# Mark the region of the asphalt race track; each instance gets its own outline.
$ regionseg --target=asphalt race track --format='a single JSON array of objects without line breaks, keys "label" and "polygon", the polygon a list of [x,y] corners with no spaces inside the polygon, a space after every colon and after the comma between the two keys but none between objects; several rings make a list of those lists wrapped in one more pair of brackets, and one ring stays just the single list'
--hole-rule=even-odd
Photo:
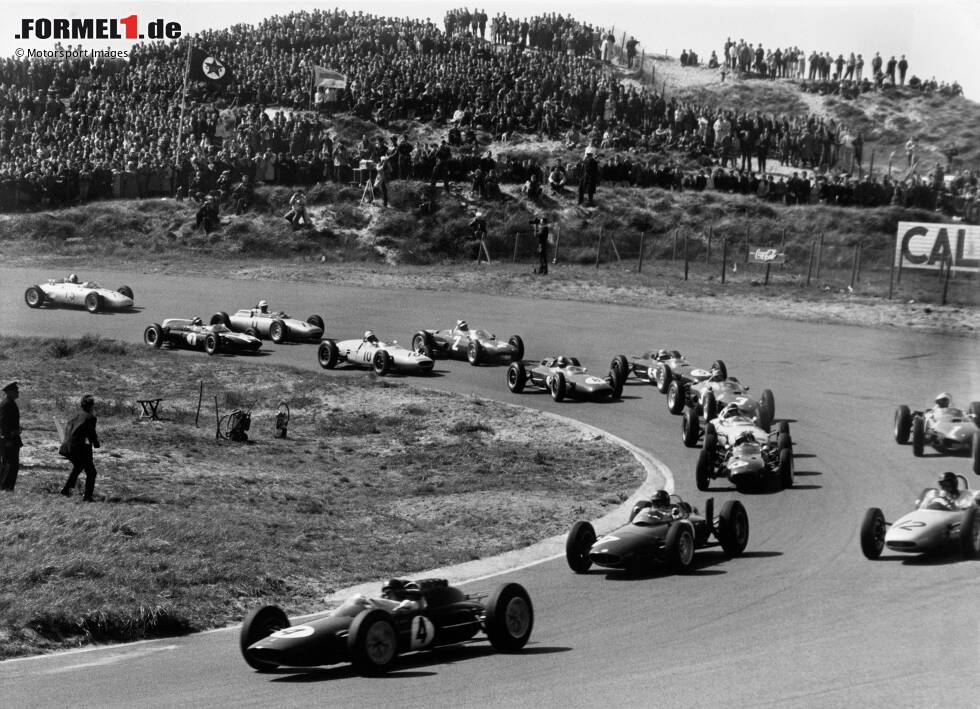
[{"label": "asphalt race track", "polygon": [[[320,285],[97,272],[78,274],[109,286],[132,285],[140,313],[90,315],[82,310],[29,310],[22,299],[26,286],[60,274],[0,267],[0,333],[77,336],[90,333],[141,343],[144,326],[167,317],[201,315],[249,306],[262,298],[296,316],[323,315],[328,336],[344,340],[372,327],[381,339],[407,343],[423,327],[449,327],[461,317],[500,336],[523,335],[529,359],[564,352],[604,376],[613,355],[660,347],[679,349],[698,364],[722,357],[731,373],[758,390],[769,386],[775,393],[776,417],[792,421],[797,485],[792,491],[739,495],[714,480],[716,505],[737,495],[748,509],[751,531],[746,555],[730,561],[711,551],[699,552],[692,573],[625,576],[597,571],[576,577],[561,558],[467,587],[478,591],[510,578],[526,585],[535,604],[536,620],[531,642],[522,655],[496,655],[480,643],[404,658],[397,670],[382,678],[361,678],[345,667],[261,674],[250,671],[238,653],[237,628],[158,641],[0,663],[0,705],[7,707],[417,707],[626,707],[630,706],[791,707],[976,707],[980,656],[980,562],[947,558],[919,560],[886,553],[878,563],[864,560],[857,532],[865,508],[878,505],[893,520],[945,469],[965,474],[973,488],[980,483],[965,458],[913,457],[910,446],[896,446],[890,434],[896,404],[924,408],[939,390],[950,390],[958,406],[980,397],[977,341],[854,327],[577,303],[461,294],[333,287],[327,272]],[[546,394],[510,394],[502,368],[438,360],[436,375],[412,383],[518,403],[573,417],[615,433],[654,454],[673,470],[677,492],[701,507],[706,496],[696,490],[693,471],[698,450],[683,447],[679,423],[655,388],[631,378],[618,404],[554,403]],[[272,356],[240,359],[247,368],[292,364],[317,370],[314,345],[262,345]],[[322,374],[326,385],[334,377],[360,376],[343,368]],[[4,360],[0,372],[12,377],[17,364]],[[27,388],[21,406],[31,406]]]}]

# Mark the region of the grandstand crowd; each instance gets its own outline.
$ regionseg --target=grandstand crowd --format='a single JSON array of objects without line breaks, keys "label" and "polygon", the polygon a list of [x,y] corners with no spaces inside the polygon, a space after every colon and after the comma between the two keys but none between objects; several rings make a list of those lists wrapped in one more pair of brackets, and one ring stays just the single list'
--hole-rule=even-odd
[{"label": "grandstand crowd", "polygon": [[[127,61],[80,58],[60,60],[0,59],[0,211],[23,210],[115,197],[230,195],[246,176],[249,184],[309,185],[322,180],[355,181],[361,166],[386,158],[393,179],[445,180],[488,183],[545,181],[557,167],[573,185],[582,173],[584,159],[556,165],[531,158],[494,158],[493,149],[517,135],[556,140],[581,155],[588,146],[599,151],[600,183],[749,193],[793,203],[825,202],[856,205],[905,204],[945,210],[976,220],[977,179],[969,172],[947,178],[941,166],[911,166],[884,177],[864,177],[861,136],[821,117],[742,113],[671,99],[610,71],[616,39],[610,32],[556,13],[524,19],[463,9],[447,12],[441,29],[432,20],[375,16],[338,10],[301,11],[201,34],[192,41],[228,66],[235,79],[221,88],[206,81],[191,82],[182,108],[189,37],[175,42],[134,45]],[[379,127],[373,136],[345,143],[337,134],[333,119],[348,113]],[[438,142],[412,140],[392,125],[408,118],[432,125],[445,138]],[[311,90],[314,67],[327,67],[347,77],[346,91]],[[802,51],[779,52],[777,76],[800,71]],[[777,178],[765,174],[774,161],[797,170],[795,179]],[[744,52],[735,43],[724,56],[738,67]],[[759,47],[750,60],[750,71],[758,70]]]}]

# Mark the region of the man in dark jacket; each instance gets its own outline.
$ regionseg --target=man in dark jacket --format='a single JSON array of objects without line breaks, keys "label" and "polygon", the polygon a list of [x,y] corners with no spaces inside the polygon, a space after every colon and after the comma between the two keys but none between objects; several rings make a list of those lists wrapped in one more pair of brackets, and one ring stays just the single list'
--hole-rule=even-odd
[{"label": "man in dark jacket", "polygon": [[2,389],[3,397],[0,403],[0,490],[13,492],[19,470],[19,451],[22,445],[19,409],[16,400],[19,395],[19,386],[17,382],[11,382]]},{"label": "man in dark jacket", "polygon": [[96,432],[97,417],[92,414],[95,402],[92,395],[87,394],[83,396],[80,402],[80,410],[68,423],[64,441],[59,452],[70,460],[73,466],[61,494],[68,497],[78,478],[80,472],[84,470],[86,478],[83,500],[92,502],[96,475],[93,458],[93,448],[101,447]]},{"label": "man in dark jacket", "polygon": [[586,151],[582,166],[578,196],[578,204],[583,205],[586,196],[588,197],[589,205],[593,204],[594,197],[599,179],[599,166],[594,154],[595,152],[594,148],[590,146]]}]

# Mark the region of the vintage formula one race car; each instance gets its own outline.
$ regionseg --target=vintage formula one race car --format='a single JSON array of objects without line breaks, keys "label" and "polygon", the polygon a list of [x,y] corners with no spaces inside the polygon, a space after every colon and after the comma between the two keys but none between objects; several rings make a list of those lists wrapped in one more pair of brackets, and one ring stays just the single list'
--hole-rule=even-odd
[{"label": "vintage formula one race car", "polygon": [[219,353],[246,353],[258,351],[261,347],[261,340],[250,335],[230,331],[223,324],[204,325],[200,318],[185,319],[181,318],[166,319],[160,324],[153,323],[144,330],[144,343],[158,349],[164,345],[202,350],[211,355]]},{"label": "vintage formula one race car", "polygon": [[432,372],[435,360],[425,355],[398,345],[396,341],[389,345],[380,341],[369,329],[361,339],[343,340],[338,342],[331,339],[324,339],[319,345],[317,355],[318,362],[322,368],[331,369],[344,362],[357,366],[373,368],[374,372],[380,376],[395,372],[407,374],[428,374]]},{"label": "vintage formula one race car", "polygon": [[599,539],[591,523],[584,521],[575,522],[566,539],[566,562],[575,573],[586,573],[593,564],[611,569],[632,570],[651,562],[663,562],[676,571],[682,571],[692,566],[695,550],[719,545],[729,558],[741,555],[747,545],[749,530],[748,516],[741,502],[734,500],[725,503],[719,516],[714,516],[713,498],[708,498],[704,515],[677,495],[670,495],[662,490],[656,492],[651,500],[638,502],[632,510],[628,524]]},{"label": "vintage formula one race car", "polygon": [[897,444],[907,444],[911,438],[913,454],[918,457],[923,455],[926,444],[943,454],[969,454],[972,458],[972,468],[974,473],[980,476],[980,402],[971,402],[967,412],[951,406],[952,400],[949,394],[944,393],[937,397],[937,405],[925,411],[911,411],[907,405],[901,405],[896,409],[894,417],[894,434]]},{"label": "vintage formula one race car", "polygon": [[442,356],[468,360],[471,365],[477,366],[484,363],[504,360],[509,362],[522,360],[524,353],[524,342],[520,336],[512,335],[506,342],[497,339],[496,335],[484,329],[470,327],[465,321],[459,320],[454,328],[446,330],[422,330],[413,335],[412,350],[431,358]]},{"label": "vintage formula one race car", "polygon": [[581,366],[578,359],[573,357],[559,356],[544,359],[539,362],[517,361],[510,364],[506,374],[507,385],[512,393],[521,393],[528,385],[549,392],[556,403],[567,397],[596,400],[610,399],[617,400],[622,396],[623,379],[620,373],[626,371],[614,362],[607,377],[599,377],[589,374],[587,369]]},{"label": "vintage formula one race car", "polygon": [[368,674],[381,673],[391,668],[400,654],[467,642],[482,632],[498,652],[518,652],[528,643],[533,625],[533,607],[527,591],[518,583],[504,583],[490,593],[467,594],[442,579],[426,579],[416,582],[424,602],[417,608],[404,610],[397,608],[392,611],[376,607],[367,599],[353,599],[330,614],[292,627],[284,611],[275,606],[264,606],[250,613],[244,621],[240,633],[240,647],[246,662],[256,670],[267,671],[283,666],[307,667],[351,662],[359,671]]},{"label": "vintage formula one race car", "polygon": [[773,392],[769,389],[764,389],[758,398],[748,395],[750,387],[743,385],[736,377],[729,377],[724,360],[715,360],[709,370],[695,370],[695,377],[675,377],[667,387],[667,400],[668,410],[675,415],[681,414],[687,406],[692,407],[706,421],[710,421],[727,405],[733,403],[737,405],[740,413],[753,418],[761,428],[768,429],[771,425],[775,413]]},{"label": "vintage formula one race car", "polygon": [[[759,427],[754,419],[740,414],[735,404],[729,404],[720,415],[705,425],[703,432],[703,443],[696,466],[696,483],[699,490],[709,490],[711,479],[728,478],[738,491],[753,485],[763,485],[774,480],[785,489],[794,486],[793,446],[788,422],[782,421],[773,432]],[[702,436],[699,416],[691,406],[686,408],[682,421],[682,432],[685,445],[693,448]]]},{"label": "vintage formula one race car", "polygon": [[134,294],[129,286],[124,285],[115,290],[104,288],[94,281],[79,281],[75,274],[70,274],[67,278],[58,280],[49,279],[45,285],[30,286],[25,292],[25,303],[33,309],[48,305],[72,306],[83,307],[91,313],[97,313],[107,310],[120,310],[132,308],[134,304]]},{"label": "vintage formula one race car", "polygon": [[973,559],[980,555],[980,490],[971,490],[963,476],[946,473],[940,478],[940,488],[926,488],[915,502],[914,509],[894,522],[886,523],[882,510],[874,506],[866,511],[860,530],[860,541],[863,554],[869,559],[878,559],[885,547],[892,551],[907,553],[930,553],[959,552],[964,558]]},{"label": "vintage formula one race car", "polygon": [[682,382],[690,383],[700,381],[711,375],[709,371],[692,365],[676,350],[659,349],[626,358],[629,372],[633,373],[637,378],[645,380],[654,385],[662,394],[666,394],[671,383],[675,378]]},{"label": "vintage formula one race car", "polygon": [[287,341],[319,342],[324,332],[324,322],[320,315],[312,315],[304,321],[292,317],[281,311],[269,311],[265,301],[261,301],[256,307],[249,309],[242,309],[230,315],[223,311],[214,314],[211,319],[211,324],[221,324],[233,331],[246,333],[256,337],[270,339],[277,344]]}]

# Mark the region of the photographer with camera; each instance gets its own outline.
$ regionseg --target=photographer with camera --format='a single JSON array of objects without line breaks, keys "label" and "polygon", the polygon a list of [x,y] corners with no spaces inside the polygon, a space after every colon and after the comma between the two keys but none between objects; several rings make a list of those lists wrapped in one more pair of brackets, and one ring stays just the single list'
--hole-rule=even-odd
[{"label": "photographer with camera", "polygon": [[533,272],[539,275],[548,275],[548,256],[549,228],[547,218],[541,217],[530,220],[531,227],[536,232],[538,243],[539,267]]}]

